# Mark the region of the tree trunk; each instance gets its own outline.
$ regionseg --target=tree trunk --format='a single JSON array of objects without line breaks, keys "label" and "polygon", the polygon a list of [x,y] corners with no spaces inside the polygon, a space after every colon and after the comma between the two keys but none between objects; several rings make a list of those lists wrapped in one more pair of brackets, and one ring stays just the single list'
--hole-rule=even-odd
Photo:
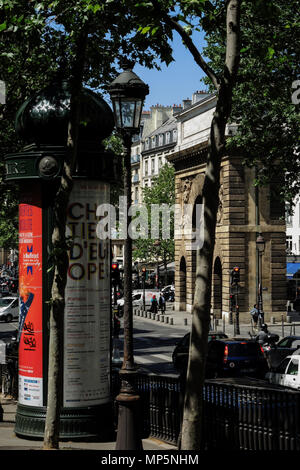
[{"label": "tree trunk", "polygon": [[217,213],[219,201],[220,172],[221,162],[225,148],[225,130],[231,110],[232,92],[239,62],[239,28],[240,0],[230,0],[227,5],[227,37],[226,58],[223,78],[214,82],[219,84],[216,108],[211,125],[210,136],[208,144],[208,157],[202,196],[204,208],[204,240],[203,247],[197,251],[196,260],[196,273],[195,290],[188,367],[186,379],[185,394],[182,428],[181,449],[186,450],[201,450],[201,436],[203,417],[203,411],[202,402],[206,360],[208,334],[210,321],[211,290],[213,255],[215,243],[215,234]]},{"label": "tree trunk", "polygon": [[43,448],[47,450],[59,448],[60,413],[62,405],[62,393],[63,371],[62,367],[63,349],[63,333],[65,302],[65,291],[69,261],[68,250],[68,244],[66,238],[66,217],[69,200],[73,185],[72,175],[77,157],[77,147],[82,79],[87,37],[87,32],[84,28],[78,36],[76,47],[76,54],[71,81],[71,89],[70,112],[66,155],[59,187],[56,194],[53,215],[52,251],[54,262],[54,275],[51,294],[49,345],[48,385],[47,408]]}]

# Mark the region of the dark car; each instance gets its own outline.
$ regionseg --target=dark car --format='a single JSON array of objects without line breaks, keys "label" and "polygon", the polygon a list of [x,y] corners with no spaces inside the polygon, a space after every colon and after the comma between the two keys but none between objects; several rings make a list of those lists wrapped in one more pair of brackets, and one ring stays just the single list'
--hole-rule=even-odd
[{"label": "dark car", "polygon": [[[187,368],[189,349],[190,337],[190,333],[187,333],[176,345],[174,350],[172,356],[173,363],[175,368],[179,370],[183,370]],[[226,334],[222,332],[209,332],[208,338],[208,342],[218,339],[225,338],[229,338]]]},{"label": "dark car", "polygon": [[[210,340],[208,344],[206,363],[206,370],[205,374],[207,378],[222,377],[248,376],[252,377],[263,378],[268,370],[268,365],[263,352],[259,344],[252,340],[246,339],[220,339],[216,338]],[[188,356],[188,351],[184,360],[181,356],[181,364],[175,363],[173,358],[174,366],[181,372],[186,371]]]},{"label": "dark car", "polygon": [[300,348],[300,336],[292,336],[292,335],[283,338],[273,347],[268,352],[268,358],[270,363],[272,367],[276,367],[284,358],[291,355]]},{"label": "dark car", "polygon": [[18,330],[12,330],[10,331],[6,331],[0,332],[0,341],[8,342],[15,341],[17,338]]}]

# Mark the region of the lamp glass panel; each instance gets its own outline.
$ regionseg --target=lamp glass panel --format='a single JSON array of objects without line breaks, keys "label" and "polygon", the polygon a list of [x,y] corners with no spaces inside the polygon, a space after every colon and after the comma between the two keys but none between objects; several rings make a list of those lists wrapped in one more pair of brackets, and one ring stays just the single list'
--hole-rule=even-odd
[{"label": "lamp glass panel", "polygon": [[139,101],[136,101],[135,119],[135,128],[139,128],[140,126],[140,122],[142,107],[142,100],[137,100]]},{"label": "lamp glass panel", "polygon": [[122,123],[121,124],[121,119],[120,104],[118,100],[114,100],[113,103],[114,108],[114,112],[116,123],[117,128],[120,128]]},{"label": "lamp glass panel", "polygon": [[264,242],[257,242],[256,244],[257,248],[260,253],[264,252],[265,244]]},{"label": "lamp glass panel", "polygon": [[135,102],[131,100],[122,100],[121,103],[121,111],[122,127],[125,128],[132,128],[134,127],[135,107]]}]

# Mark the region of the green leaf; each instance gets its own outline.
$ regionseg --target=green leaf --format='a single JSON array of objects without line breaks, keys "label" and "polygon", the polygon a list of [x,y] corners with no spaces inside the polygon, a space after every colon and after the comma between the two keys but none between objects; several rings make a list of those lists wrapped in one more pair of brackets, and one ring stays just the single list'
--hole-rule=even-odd
[{"label": "green leaf", "polygon": [[141,30],[142,35],[143,34],[145,34],[152,28],[149,26],[145,27]]},{"label": "green leaf", "polygon": [[272,59],[275,53],[275,51],[272,47],[268,47],[268,58],[271,59]]}]

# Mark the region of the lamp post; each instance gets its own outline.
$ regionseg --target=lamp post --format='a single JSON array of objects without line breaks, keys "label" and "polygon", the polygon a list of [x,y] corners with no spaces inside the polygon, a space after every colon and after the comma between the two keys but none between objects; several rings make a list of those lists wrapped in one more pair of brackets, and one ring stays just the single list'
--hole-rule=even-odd
[{"label": "lamp post", "polygon": [[262,323],[262,318],[264,314],[263,311],[263,307],[262,286],[262,256],[264,252],[265,248],[265,241],[262,235],[260,234],[259,234],[256,240],[256,247],[258,255],[258,302],[259,318],[258,320],[260,328]]},{"label": "lamp post", "polygon": [[131,154],[132,136],[139,133],[141,116],[144,99],[149,92],[148,86],[132,71],[133,65],[128,62],[124,67],[124,71],[108,86],[112,102],[116,127],[122,138],[126,150],[124,158],[124,194],[127,201],[126,234],[124,248],[124,355],[122,367],[120,371],[121,385],[120,393],[117,397],[119,408],[118,430],[117,435],[116,450],[140,450],[142,446],[139,429],[139,417],[138,413],[139,397],[134,390],[134,381],[136,373],[133,351],[133,323],[132,300],[132,241],[129,235],[128,230],[131,220],[129,209],[132,201],[131,186]]}]

